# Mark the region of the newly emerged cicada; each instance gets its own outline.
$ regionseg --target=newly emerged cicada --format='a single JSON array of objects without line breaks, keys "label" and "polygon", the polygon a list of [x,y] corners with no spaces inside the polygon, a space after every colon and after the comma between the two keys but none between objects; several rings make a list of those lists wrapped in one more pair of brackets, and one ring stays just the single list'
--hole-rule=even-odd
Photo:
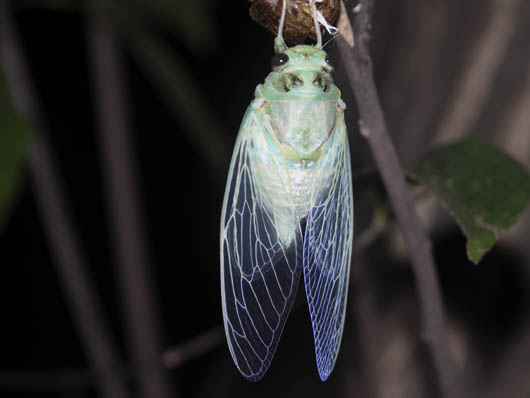
[{"label": "newly emerged cicada", "polygon": [[281,24],[275,42],[276,55],[272,58],[272,72],[256,87],[255,96],[243,117],[230,166],[221,217],[221,283],[224,324],[229,348],[234,361],[243,376],[252,381],[259,380],[269,367],[294,299],[302,271],[313,329],[317,367],[322,380],[326,380],[333,369],[340,345],[344,322],[353,233],[353,197],[349,148],[344,117],[345,106],[339,90],[332,82],[333,62],[322,48],[321,36],[315,46],[299,45],[288,48],[282,40]]}]

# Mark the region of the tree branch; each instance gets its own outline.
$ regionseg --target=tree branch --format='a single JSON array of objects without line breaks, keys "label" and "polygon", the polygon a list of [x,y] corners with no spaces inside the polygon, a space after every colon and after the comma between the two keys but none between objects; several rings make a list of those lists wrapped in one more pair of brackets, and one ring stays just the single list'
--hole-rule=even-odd
[{"label": "tree branch", "polygon": [[205,353],[213,349],[224,340],[224,330],[222,326],[219,326],[202,333],[201,334],[186,342],[173,347],[167,348],[162,355],[162,363],[168,368],[178,368],[188,361]]},{"label": "tree branch", "polygon": [[517,26],[516,19],[525,0],[491,0],[487,5],[491,8],[489,21],[487,25],[477,38],[477,42],[469,53],[463,71],[458,79],[458,83],[449,102],[449,108],[442,119],[438,129],[433,136],[436,143],[453,141],[466,135],[473,126],[483,107],[493,86],[498,69],[505,60],[505,56]]},{"label": "tree branch", "polygon": [[[0,391],[6,390],[27,392],[31,391],[40,392],[53,391],[64,392],[68,390],[79,390],[93,387],[99,380],[95,372],[85,369],[58,369],[54,370],[8,370],[0,371]],[[161,361],[167,369],[178,369],[190,361],[215,349],[224,339],[224,331],[222,326],[216,326],[181,344],[165,349],[161,357]],[[132,380],[133,376],[131,369],[128,365],[121,365],[120,374],[124,380]],[[112,395],[111,398],[117,398],[121,395]]]},{"label": "tree branch", "polygon": [[[2,51],[2,59],[8,83],[18,111],[34,123],[35,135],[30,153],[30,173],[34,186],[36,199],[46,236],[54,257],[54,264],[85,352],[94,370],[93,375],[103,396],[110,398],[127,397],[121,374],[118,370],[118,356],[103,316],[100,304],[93,290],[81,246],[70,216],[59,174],[56,169],[51,151],[46,140],[46,127],[28,71],[17,33],[6,1],[0,0],[0,47]],[[5,380],[10,380],[15,383],[17,378],[13,377],[1,377],[0,384]]]},{"label": "tree branch", "polygon": [[459,398],[460,394],[454,362],[449,350],[443,308],[433,259],[430,250],[430,243],[422,226],[414,208],[412,195],[406,184],[404,172],[390,138],[375,86],[369,49],[369,43],[371,32],[371,13],[374,6],[374,0],[362,0],[355,9],[354,28],[355,45],[351,48],[342,36],[337,39],[338,47],[343,59],[352,90],[356,100],[360,118],[359,124],[361,133],[366,139],[369,145],[393,207],[409,253],[419,295],[424,337],[428,343],[438,377],[440,392],[443,397]]},{"label": "tree branch", "polygon": [[127,122],[122,79],[121,60],[115,39],[112,23],[106,15],[98,12],[98,7],[88,1],[90,16],[88,27],[88,36],[92,59],[97,102],[98,102],[100,139],[105,173],[104,177],[107,187],[106,191],[116,249],[118,275],[130,346],[132,352],[136,375],[139,382],[140,396],[147,398],[160,398],[173,397],[167,376],[160,360],[159,325],[148,265],[149,263],[147,249],[133,169],[133,159]]}]

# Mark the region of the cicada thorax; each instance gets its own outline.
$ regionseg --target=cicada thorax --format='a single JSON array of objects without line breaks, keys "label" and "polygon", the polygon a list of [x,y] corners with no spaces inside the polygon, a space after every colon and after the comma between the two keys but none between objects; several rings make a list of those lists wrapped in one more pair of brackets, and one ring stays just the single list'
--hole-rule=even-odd
[{"label": "cicada thorax", "polygon": [[274,101],[268,102],[265,108],[271,132],[275,137],[280,149],[280,155],[286,164],[292,198],[297,213],[300,219],[306,216],[311,206],[311,196],[316,174],[321,169],[320,165],[327,154],[327,146],[337,118],[337,101],[309,101]]},{"label": "cicada thorax", "polygon": [[262,123],[262,133],[253,138],[254,153],[263,155],[255,157],[252,163],[253,170],[262,198],[274,220],[282,242],[288,247],[295,235],[300,221],[307,217],[316,196],[320,192],[315,192],[315,180],[320,179],[318,190],[326,190],[332,182],[332,169],[323,167],[322,163],[333,163],[330,158],[338,154],[332,150],[333,133],[338,118],[342,116],[343,109],[341,100],[314,101],[308,100],[276,101],[259,100],[256,111]]},{"label": "cicada thorax", "polygon": [[[340,99],[340,92],[333,82],[331,75],[333,68],[326,53],[322,50],[312,46],[300,45],[288,49],[273,59],[273,70],[256,90],[256,98],[253,103],[254,111],[257,116],[261,134],[253,138],[256,153],[261,155],[255,157],[253,166],[260,192],[271,214],[273,214],[284,243],[289,243],[293,235],[292,229],[302,219],[306,217],[311,208],[315,192],[315,182],[317,174],[328,173],[327,169],[321,167],[329,156],[335,156],[329,150],[329,144],[336,126],[338,118],[342,117],[343,103]],[[326,189],[327,179],[321,175],[318,190]]]}]

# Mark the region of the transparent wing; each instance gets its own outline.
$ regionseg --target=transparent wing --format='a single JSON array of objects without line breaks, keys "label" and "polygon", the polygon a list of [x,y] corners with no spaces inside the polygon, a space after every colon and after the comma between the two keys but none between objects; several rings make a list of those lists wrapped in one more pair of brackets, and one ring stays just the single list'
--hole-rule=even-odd
[{"label": "transparent wing", "polygon": [[332,135],[322,158],[318,174],[315,180],[312,196],[312,206],[308,215],[303,248],[303,264],[305,285],[313,329],[317,367],[322,381],[326,380],[333,369],[340,345],[344,322],[353,233],[353,205],[352,182],[349,149],[342,111],[338,116],[335,130]]},{"label": "transparent wing", "polygon": [[[243,376],[252,381],[258,381],[269,367],[294,299],[301,272],[301,229],[293,207],[289,189],[287,169],[278,160],[274,153],[275,145],[263,123],[263,114],[255,110],[251,105],[244,118],[236,144],[229,173],[223,206],[221,224],[221,282],[224,323],[229,348],[234,361]],[[283,206],[278,206],[271,196],[273,192],[283,194]]]}]

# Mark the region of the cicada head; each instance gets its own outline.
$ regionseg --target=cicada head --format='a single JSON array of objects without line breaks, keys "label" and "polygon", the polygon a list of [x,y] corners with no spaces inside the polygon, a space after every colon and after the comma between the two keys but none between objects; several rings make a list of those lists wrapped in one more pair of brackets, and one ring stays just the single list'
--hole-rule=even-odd
[{"label": "cicada head", "polygon": [[272,71],[266,78],[264,85],[260,87],[260,94],[264,99],[273,100],[304,100],[327,101],[340,98],[340,92],[333,83],[332,73],[335,66],[334,58],[320,48],[307,45],[297,45],[274,55],[272,59]]}]

